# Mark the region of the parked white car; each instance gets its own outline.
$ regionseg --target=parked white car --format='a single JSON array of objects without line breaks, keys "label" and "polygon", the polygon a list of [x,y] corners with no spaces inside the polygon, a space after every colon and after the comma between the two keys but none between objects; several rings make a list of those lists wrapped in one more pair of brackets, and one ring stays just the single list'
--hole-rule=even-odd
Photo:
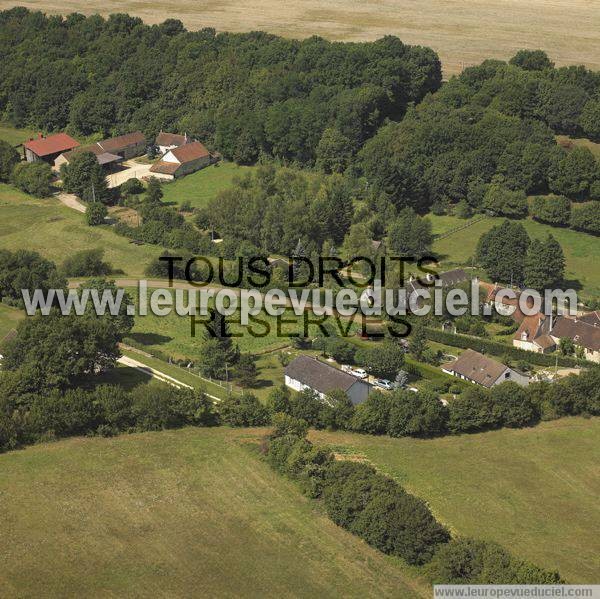
[{"label": "parked white car", "polygon": [[394,384],[390,381],[386,379],[376,379],[373,381],[373,385],[379,388],[386,390],[393,390],[394,388]]},{"label": "parked white car", "polygon": [[352,372],[352,368],[350,365],[342,364],[341,367],[341,369],[343,372],[350,373]]},{"label": "parked white car", "polygon": [[354,368],[349,371],[349,373],[356,377],[361,379],[365,379],[369,377],[368,376],[367,372],[363,369],[359,368]]}]

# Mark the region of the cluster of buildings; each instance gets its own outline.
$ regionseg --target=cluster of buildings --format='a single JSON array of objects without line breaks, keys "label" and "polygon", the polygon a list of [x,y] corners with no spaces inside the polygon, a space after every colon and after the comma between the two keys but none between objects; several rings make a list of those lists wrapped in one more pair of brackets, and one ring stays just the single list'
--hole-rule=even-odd
[{"label": "cluster of buildings", "polygon": [[[557,350],[562,339],[569,339],[576,351],[586,359],[600,364],[600,311],[596,311],[579,314],[575,316],[560,314],[556,316],[539,313],[532,315],[525,315],[517,308],[511,316],[520,324],[513,337],[511,345],[522,350],[545,354],[551,353]],[[517,307],[518,303],[518,299],[503,299],[502,303],[507,306]],[[488,301],[494,301],[498,287],[494,287],[488,294]]]},{"label": "cluster of buildings", "polygon": [[154,174],[164,179],[173,179],[192,173],[209,165],[218,160],[202,143],[187,136],[164,132],[160,132],[153,142],[149,144],[145,135],[138,130],[127,134],[103,140],[92,144],[82,145],[66,133],[59,133],[47,136],[40,135],[23,143],[24,158],[29,162],[44,161],[57,170],[64,164],[68,164],[77,153],[88,152],[94,154],[99,164],[110,172],[120,168],[122,163],[145,154],[151,145],[157,148],[160,159],[149,168],[149,175]]}]

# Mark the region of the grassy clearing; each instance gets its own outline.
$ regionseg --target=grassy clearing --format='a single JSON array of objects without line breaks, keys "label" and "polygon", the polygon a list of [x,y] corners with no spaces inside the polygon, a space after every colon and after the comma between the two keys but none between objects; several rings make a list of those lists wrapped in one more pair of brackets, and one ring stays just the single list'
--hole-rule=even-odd
[{"label": "grassy clearing", "polygon": [[163,186],[164,196],[163,201],[179,204],[189,202],[193,208],[200,208],[205,206],[221,191],[231,186],[235,178],[251,171],[251,167],[238,166],[237,164],[229,162],[223,162],[211,166]]},{"label": "grassy clearing", "polygon": [[296,486],[271,470],[244,440],[265,433],[261,431],[220,429],[189,429],[122,436],[110,439],[72,439],[0,455],[0,493],[3,499],[0,515],[0,533],[6,550],[0,563],[0,585],[4,596],[192,597],[200,595],[210,597],[307,597],[428,597],[432,591],[406,566],[375,551],[360,540],[335,526],[313,501],[302,496]]},{"label": "grassy clearing", "polygon": [[[565,254],[566,264],[566,279],[577,288],[577,281],[581,288],[582,296],[597,297],[600,293],[600,243],[597,237],[568,229],[552,227],[528,219],[521,221],[531,238],[543,238],[551,233],[561,245]],[[470,266],[480,236],[502,221],[501,217],[491,217],[478,222],[471,226],[448,237],[434,241],[433,250],[440,258],[444,266]],[[451,216],[440,216],[430,215],[434,233],[439,235],[465,224],[467,221]]]},{"label": "grassy clearing", "polygon": [[20,320],[26,316],[24,312],[16,308],[0,303],[0,342],[12,330],[16,328]]},{"label": "grassy clearing", "polygon": [[32,137],[37,136],[39,132],[30,129],[20,128],[16,128],[7,123],[0,122],[0,139],[6,141],[12,145],[15,146],[22,143]]},{"label": "grassy clearing", "polygon": [[341,433],[316,432],[311,435],[315,440],[344,447],[363,455],[414,493],[428,501],[434,514],[455,533],[498,541],[516,554],[547,568],[558,568],[571,583],[597,582],[600,575],[600,539],[597,534],[600,524],[598,463],[600,459],[600,419],[571,418],[542,424],[534,429],[508,430],[430,440],[398,439]]},{"label": "grassy clearing", "polygon": [[[77,0],[21,0],[20,4],[32,9],[65,14],[70,12],[99,13],[105,15],[119,11],[141,16],[147,23],[157,23],[169,18],[179,18],[190,29],[213,27],[221,31],[241,31],[264,30],[289,37],[302,38],[318,35],[331,39],[355,41],[374,40],[389,34],[396,35],[406,43],[428,46],[439,52],[446,75],[458,72],[463,68],[488,58],[509,59],[520,48],[546,49],[558,65],[584,63],[595,70],[600,69],[600,12],[587,0],[532,0],[528,2],[517,0],[474,0],[458,3],[451,0],[436,0],[426,3],[391,0],[368,0],[358,3],[349,3],[344,0],[292,0],[284,5],[273,0],[239,1],[216,0],[200,6],[191,0],[175,0],[167,5],[146,0],[121,2],[92,0],[84,6]],[[13,7],[13,0],[0,0],[0,8]]]},{"label": "grassy clearing", "polygon": [[[195,337],[192,337],[191,316],[180,316],[174,311],[166,316],[158,316],[150,313],[145,316],[137,316],[133,330],[129,336],[148,351],[158,350],[179,359],[189,358],[193,360],[197,359],[201,352],[205,317],[196,317]],[[263,311],[250,320],[248,326],[241,326],[239,312],[228,318],[233,342],[237,344],[242,352],[256,353],[276,350],[290,345],[294,334],[303,334],[304,326],[304,317],[296,315],[290,309],[279,319]],[[309,336],[316,336],[319,332],[315,324],[307,324]],[[128,291],[135,299],[137,291],[129,287]],[[351,331],[356,330],[356,325],[352,325]],[[341,326],[349,326],[344,321]],[[336,322],[330,320],[332,327]],[[184,306],[188,304],[185,299]]]},{"label": "grassy clearing", "polygon": [[593,153],[597,160],[600,160],[600,143],[596,143],[586,138],[572,138],[568,136],[563,135],[556,136],[558,143],[566,143],[571,142],[574,146],[583,147],[587,148]]},{"label": "grassy clearing", "polygon": [[56,198],[37,199],[22,193],[11,186],[0,183],[0,248],[13,250],[20,249],[27,249],[39,252],[42,256],[61,264],[68,255],[84,249],[101,248],[105,250],[104,258],[115,268],[130,276],[141,276],[149,263],[157,258],[161,251],[159,247],[149,245],[139,246],[132,244],[125,238],[117,235],[108,226],[90,227],[85,223],[84,215],[64,206]]}]

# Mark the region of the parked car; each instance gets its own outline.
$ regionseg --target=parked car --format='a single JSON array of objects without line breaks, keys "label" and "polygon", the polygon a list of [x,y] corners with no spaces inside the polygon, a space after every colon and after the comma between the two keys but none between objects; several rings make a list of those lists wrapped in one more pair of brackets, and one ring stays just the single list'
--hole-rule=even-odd
[{"label": "parked car", "polygon": [[367,372],[363,369],[359,368],[354,368],[349,371],[349,373],[358,378],[362,379],[366,379],[368,376]]},{"label": "parked car", "polygon": [[392,390],[395,388],[394,384],[390,381],[386,379],[376,379],[373,381],[373,385],[379,388],[386,390]]},{"label": "parked car", "polygon": [[344,364],[342,364],[341,367],[341,369],[343,372],[350,373],[352,372],[352,366]]}]

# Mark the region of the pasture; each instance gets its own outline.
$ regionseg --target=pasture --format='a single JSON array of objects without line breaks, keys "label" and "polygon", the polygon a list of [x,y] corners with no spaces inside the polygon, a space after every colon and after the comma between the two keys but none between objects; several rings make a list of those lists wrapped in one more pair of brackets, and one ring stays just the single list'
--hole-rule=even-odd
[{"label": "pasture", "polygon": [[600,511],[597,500],[600,489],[598,466],[600,459],[600,419],[569,418],[541,424],[535,428],[515,430],[507,429],[471,435],[451,436],[430,440],[402,439],[345,433],[313,432],[310,437],[316,442],[330,444],[340,451],[364,457],[415,494],[427,501],[436,517],[455,533],[499,542],[516,555],[547,568],[557,568],[570,583],[596,583],[600,576],[600,540],[596,532],[600,526]]},{"label": "pasture", "polygon": [[0,455],[1,489],[0,533],[5,549],[0,565],[0,586],[3,596],[19,596],[188,597],[201,595],[208,597],[330,597],[429,597],[432,591],[410,568],[380,553],[332,523],[315,502],[301,495],[295,484],[281,477],[262,461],[254,444],[247,444],[265,430],[191,429],[128,435],[112,438],[75,438]]},{"label": "pasture", "polygon": [[158,246],[130,244],[129,240],[114,233],[108,226],[90,227],[86,224],[84,215],[64,206],[56,198],[38,199],[25,194],[6,184],[0,184],[0,210],[2,217],[0,224],[0,248],[9,250],[28,249],[36,252],[60,265],[68,255],[80,250],[98,248],[104,248],[104,260],[110,263],[115,270],[131,276],[142,276],[147,265],[160,255],[161,250]]},{"label": "pasture", "polygon": [[180,205],[184,202],[189,202],[193,208],[202,208],[221,191],[231,186],[235,178],[251,171],[251,167],[240,166],[231,162],[222,162],[208,167],[185,177],[163,185],[163,202],[172,203]]},{"label": "pasture", "polygon": [[24,317],[25,313],[19,309],[0,303],[0,343],[8,333],[17,327],[20,320]]},{"label": "pasture", "polygon": [[[565,254],[566,266],[565,276],[567,281],[584,297],[598,297],[600,293],[600,243],[597,237],[570,229],[553,227],[528,219],[520,220],[530,237],[544,239],[550,232],[561,245]],[[480,236],[502,221],[501,217],[490,217],[476,223],[443,239],[435,239],[433,246],[433,253],[440,258],[443,267],[471,266],[476,247]],[[464,225],[468,222],[453,216],[441,216],[429,215],[433,228],[434,234],[439,235]]]},{"label": "pasture", "polygon": [[[190,0],[174,0],[168,4],[144,1],[92,0],[84,5],[76,0],[21,0],[19,4],[35,10],[66,14],[72,12],[108,15],[112,13],[126,12],[140,17],[148,23],[159,23],[168,18],[178,18],[191,30],[212,26],[219,31],[242,32],[260,30],[295,38],[304,38],[317,35],[333,40],[354,41],[374,40],[387,35],[396,35],[406,43],[429,46],[440,54],[446,77],[459,72],[465,67],[491,57],[506,60],[522,48],[545,49],[558,65],[584,64],[596,70],[600,69],[600,12],[595,5],[587,0],[532,0],[526,3],[519,0],[475,0],[457,3],[451,0],[433,0],[427,3],[404,0],[368,0],[350,3],[343,0],[293,0],[284,4],[273,0],[239,0],[233,3],[226,0],[194,2]],[[15,5],[14,0],[0,0],[0,9],[8,9]]]}]

